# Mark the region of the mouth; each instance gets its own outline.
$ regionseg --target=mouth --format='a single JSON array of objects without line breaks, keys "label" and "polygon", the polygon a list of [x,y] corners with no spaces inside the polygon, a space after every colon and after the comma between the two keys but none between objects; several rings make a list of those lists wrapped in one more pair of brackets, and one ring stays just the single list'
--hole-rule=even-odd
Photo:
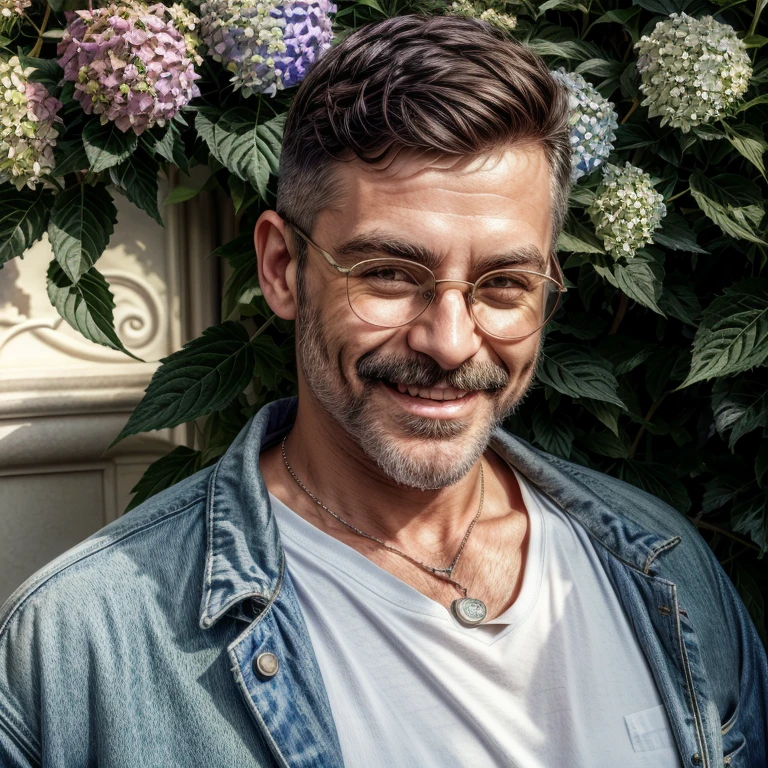
[{"label": "mouth", "polygon": [[453,419],[469,416],[482,392],[462,390],[449,387],[438,387],[426,388],[410,386],[397,382],[379,379],[381,386],[395,401],[402,409],[416,416],[440,419]]},{"label": "mouth", "polygon": [[437,387],[427,388],[407,385],[402,383],[381,379],[382,383],[389,388],[397,391],[401,394],[433,402],[442,402],[458,400],[462,399],[473,394],[472,391],[456,389],[449,387]]}]

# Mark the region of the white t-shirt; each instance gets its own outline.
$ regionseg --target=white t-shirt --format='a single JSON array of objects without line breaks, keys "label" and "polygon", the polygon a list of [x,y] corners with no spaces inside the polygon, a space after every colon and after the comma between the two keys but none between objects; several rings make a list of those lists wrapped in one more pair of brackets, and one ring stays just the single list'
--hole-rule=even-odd
[{"label": "white t-shirt", "polygon": [[500,616],[474,628],[461,627],[447,609],[305,520],[270,494],[287,561],[329,698],[346,768],[436,768],[501,766],[523,768],[677,768],[681,767],[669,722],[646,659],[585,530],[516,471],[530,522],[529,549],[519,598]]}]

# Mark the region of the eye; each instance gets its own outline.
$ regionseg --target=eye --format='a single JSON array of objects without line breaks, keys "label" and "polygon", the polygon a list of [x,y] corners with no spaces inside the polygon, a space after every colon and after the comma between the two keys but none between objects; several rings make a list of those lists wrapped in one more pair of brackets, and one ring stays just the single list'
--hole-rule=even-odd
[{"label": "eye", "polygon": [[405,269],[400,266],[392,265],[381,265],[368,268],[358,276],[369,282],[390,283],[399,283],[418,284],[418,281]]}]

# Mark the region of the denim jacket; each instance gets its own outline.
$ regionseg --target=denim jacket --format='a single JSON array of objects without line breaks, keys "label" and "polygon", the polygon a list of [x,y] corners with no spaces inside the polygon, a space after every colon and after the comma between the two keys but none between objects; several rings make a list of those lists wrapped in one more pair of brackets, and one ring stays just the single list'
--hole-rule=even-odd
[{"label": "denim jacket", "polygon": [[[56,559],[27,580],[0,609],[0,767],[24,766],[124,768],[190,766],[343,766],[342,757],[331,709],[285,558],[259,466],[259,451],[278,442],[294,423],[296,400],[274,401],[253,416],[218,462],[151,498]],[[764,648],[740,598],[704,540],[686,518],[655,497],[611,477],[536,450],[525,442],[498,428],[492,448],[585,527],[618,594],[645,653],[664,704],[684,766],[765,768],[768,702],[768,665]]]}]

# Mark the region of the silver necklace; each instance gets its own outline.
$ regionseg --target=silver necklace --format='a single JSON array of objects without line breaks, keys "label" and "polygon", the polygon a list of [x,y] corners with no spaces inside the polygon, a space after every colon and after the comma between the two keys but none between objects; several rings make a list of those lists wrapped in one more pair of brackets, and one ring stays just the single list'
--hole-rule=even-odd
[{"label": "silver necklace", "polygon": [[312,500],[340,522],[358,534],[374,541],[418,566],[454,585],[462,592],[462,598],[453,601],[451,607],[452,614],[461,623],[466,626],[476,626],[482,623],[486,617],[488,611],[485,604],[481,599],[467,597],[467,589],[450,577],[458,562],[469,536],[482,512],[484,497],[484,476],[482,460],[480,464],[480,500],[477,512],[468,529],[453,561],[449,566],[442,568],[433,567],[417,560],[389,545],[380,539],[362,531],[342,518],[326,506],[308,490],[295,473],[288,462],[285,449],[287,434],[281,444],[283,460],[287,469],[295,481]]}]

